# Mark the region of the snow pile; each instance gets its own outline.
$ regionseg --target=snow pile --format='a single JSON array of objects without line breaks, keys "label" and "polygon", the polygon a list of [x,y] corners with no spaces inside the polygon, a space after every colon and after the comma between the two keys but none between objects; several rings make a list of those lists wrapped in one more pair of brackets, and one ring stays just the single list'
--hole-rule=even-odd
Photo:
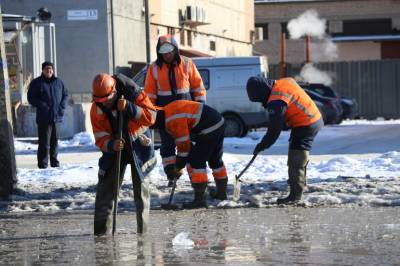
[{"label": "snow pile", "polygon": [[[75,135],[72,139],[66,140],[58,140],[59,150],[61,151],[69,149],[95,149],[95,145],[94,134],[87,132],[82,132]],[[14,139],[14,145],[16,154],[27,154],[32,153],[37,151],[38,147],[37,143],[37,139],[33,140],[28,138],[23,138],[19,139]]]},{"label": "snow pile", "polygon": [[193,248],[194,244],[194,241],[189,238],[189,233],[187,232],[181,232],[173,238],[172,243],[174,247],[186,249],[191,248]]},{"label": "snow pile", "polygon": [[[304,196],[303,206],[400,206],[400,143],[392,141],[399,138],[400,120],[394,121],[346,121],[341,125],[324,128],[317,137],[307,170],[308,186]],[[98,167],[97,163],[98,157],[92,160],[75,163],[62,163],[61,168],[35,169],[19,168],[17,175],[18,180],[17,189],[9,201],[0,201],[0,211],[13,212],[46,212],[64,210],[72,211],[81,210],[93,210],[94,206]],[[251,158],[252,151],[265,133],[265,129],[250,133],[246,138],[227,138],[224,144],[224,159],[228,172],[228,200],[222,202],[208,197],[210,208],[262,207],[275,206],[276,199],[286,195],[288,190],[287,179],[287,151],[289,132],[283,132],[277,142],[273,147],[257,157],[253,164],[242,177],[240,201],[236,202],[232,201],[233,187],[235,176],[244,168]],[[171,191],[167,184],[161,163],[161,156],[156,151],[158,164],[149,176],[151,195],[151,208],[160,209],[161,204],[167,202]],[[130,176],[130,169],[128,165],[119,197],[119,211],[134,211],[132,184]],[[178,180],[173,202],[178,205],[193,199],[193,192],[187,172]],[[92,134],[79,134],[67,143],[64,151],[69,151],[75,147],[81,147],[79,152],[93,146]],[[16,149],[23,160],[25,151],[32,149],[30,145],[18,145],[25,142],[16,140]],[[209,190],[215,187],[209,168]],[[376,153],[377,148],[386,152]]]}]

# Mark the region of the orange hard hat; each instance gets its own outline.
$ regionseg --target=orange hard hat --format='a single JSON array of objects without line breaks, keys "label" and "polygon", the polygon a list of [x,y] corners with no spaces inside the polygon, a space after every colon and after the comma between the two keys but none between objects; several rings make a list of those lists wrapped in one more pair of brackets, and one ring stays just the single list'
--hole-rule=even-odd
[{"label": "orange hard hat", "polygon": [[109,95],[110,96],[111,95],[114,90],[114,89],[116,82],[114,78],[110,75],[105,73],[101,73],[97,75],[96,75],[92,83],[92,91],[93,101],[101,103],[107,101]]}]

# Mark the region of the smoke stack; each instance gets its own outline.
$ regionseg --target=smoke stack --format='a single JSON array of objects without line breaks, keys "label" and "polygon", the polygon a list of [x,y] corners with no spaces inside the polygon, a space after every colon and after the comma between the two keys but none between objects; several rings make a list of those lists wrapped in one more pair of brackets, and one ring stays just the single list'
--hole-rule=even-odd
[{"label": "smoke stack", "polygon": [[285,60],[286,54],[286,36],[285,32],[282,32],[281,35],[281,43],[280,60],[280,78],[282,78],[286,76],[286,64]]},{"label": "smoke stack", "polygon": [[309,35],[306,35],[305,40],[305,64],[307,64],[311,62],[310,57],[310,45],[311,39]]}]

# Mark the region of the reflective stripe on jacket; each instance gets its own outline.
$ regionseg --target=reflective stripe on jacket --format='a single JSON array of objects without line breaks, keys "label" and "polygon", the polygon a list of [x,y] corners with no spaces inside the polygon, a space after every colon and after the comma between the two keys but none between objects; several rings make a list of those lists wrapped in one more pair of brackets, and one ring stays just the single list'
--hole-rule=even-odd
[{"label": "reflective stripe on jacket", "polygon": [[276,81],[273,87],[270,95],[268,99],[268,103],[275,100],[280,100],[286,103],[288,107],[284,117],[286,121],[290,127],[294,127],[307,126],[315,122],[322,117],[317,107],[313,101],[306,93],[296,82],[293,78],[284,78]]},{"label": "reflective stripe on jacket", "polygon": [[224,123],[222,116],[217,111],[202,103],[184,100],[177,100],[167,105],[163,108],[165,113],[165,126],[166,130],[175,140],[178,152],[177,156],[187,157],[191,149],[191,142],[196,134],[196,136],[208,134],[221,127]]},{"label": "reflective stripe on jacket", "polygon": [[[135,141],[138,137],[148,129],[155,121],[156,113],[155,108],[149,99],[143,91],[138,96],[133,104],[135,105],[136,109],[136,114],[134,118],[128,121],[128,132],[131,142]],[[98,148],[104,152],[112,152],[111,147],[109,147],[109,143],[113,138],[113,134],[112,127],[108,118],[106,114],[94,103],[92,103],[90,114],[92,127],[95,139],[95,143]],[[113,114],[116,118],[116,110],[114,110]]]},{"label": "reflective stripe on jacket", "polygon": [[181,61],[178,65],[174,66],[174,71],[176,83],[176,91],[172,90],[169,78],[169,70],[172,65],[166,64],[162,64],[161,69],[154,61],[149,68],[146,77],[144,90],[153,103],[159,106],[164,106],[172,101],[181,99],[192,100],[200,102],[206,102],[206,92],[200,75],[196,67],[190,58],[181,56]]}]

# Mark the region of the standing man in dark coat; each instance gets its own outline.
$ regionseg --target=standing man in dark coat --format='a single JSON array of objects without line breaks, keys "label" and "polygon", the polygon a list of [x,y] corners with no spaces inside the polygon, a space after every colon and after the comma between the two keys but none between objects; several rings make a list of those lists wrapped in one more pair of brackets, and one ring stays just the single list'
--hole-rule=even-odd
[{"label": "standing man in dark coat", "polygon": [[30,104],[36,108],[36,121],[38,128],[38,137],[39,143],[37,155],[38,163],[38,168],[48,168],[49,152],[50,152],[50,163],[51,167],[59,167],[59,162],[57,158],[57,154],[59,131],[59,124],[62,120],[66,106],[68,93],[61,79],[54,76],[54,67],[52,63],[47,61],[42,64],[42,72],[41,76],[36,78],[30,83],[28,93],[28,100]]}]

